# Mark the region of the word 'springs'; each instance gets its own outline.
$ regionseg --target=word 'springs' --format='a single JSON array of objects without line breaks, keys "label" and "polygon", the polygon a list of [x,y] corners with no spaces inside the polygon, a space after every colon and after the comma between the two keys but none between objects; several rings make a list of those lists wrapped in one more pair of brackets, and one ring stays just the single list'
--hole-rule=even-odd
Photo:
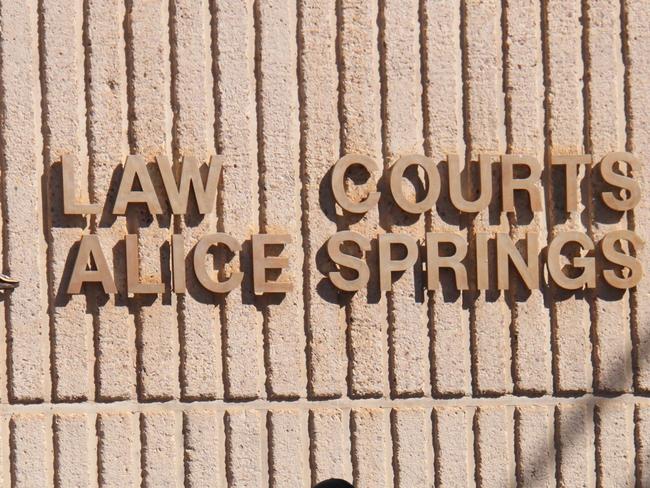
[{"label": "word 'springs'", "polygon": [[[427,289],[436,290],[453,282],[456,290],[509,289],[515,278],[528,289],[537,289],[550,281],[567,290],[595,288],[599,278],[613,288],[626,289],[636,286],[643,277],[642,263],[636,256],[644,244],[634,230],[616,230],[606,233],[597,243],[585,232],[569,231],[555,233],[547,244],[536,231],[525,232],[525,238],[516,240],[504,232],[475,232],[469,241],[461,232],[432,230],[420,239],[405,233],[382,233],[376,236],[376,247],[370,237],[348,230],[341,230],[322,243],[334,268],[326,273],[332,284],[341,291],[354,292],[369,286],[378,286],[382,292],[390,292],[397,273],[410,271],[425,274],[422,282]],[[635,208],[641,198],[641,187],[635,178],[642,164],[634,155],[626,152],[611,152],[595,163],[590,155],[551,155],[550,170],[559,172],[560,178],[554,178],[552,195],[545,195],[542,165],[531,156],[479,154],[476,168],[478,172],[471,199],[466,198],[467,177],[461,169],[461,158],[452,154],[440,163],[421,155],[402,155],[388,168],[384,186],[378,184],[379,165],[369,156],[348,153],[334,164],[331,173],[332,196],[341,214],[364,214],[378,206],[382,197],[390,198],[401,211],[417,217],[426,212],[436,212],[444,188],[451,204],[459,213],[476,214],[499,202],[499,212],[518,212],[523,198],[531,212],[545,212],[545,202],[568,213],[581,212],[579,195],[582,176],[597,166],[601,192],[595,195],[609,211],[622,214]],[[291,280],[283,271],[290,263],[281,251],[293,241],[291,234],[252,234],[249,248],[225,232],[203,235],[188,253],[182,234],[171,234],[171,284],[140,276],[138,237],[134,233],[125,235],[126,290],[118,290],[99,238],[96,234],[83,235],[80,240],[67,290],[69,294],[80,294],[87,283],[100,283],[105,293],[163,294],[168,284],[175,293],[187,293],[187,268],[193,272],[197,282],[211,293],[227,293],[243,285],[245,274],[227,259],[221,261],[222,270],[207,262],[218,248],[230,254],[249,252],[254,294],[293,292]],[[145,206],[151,215],[160,215],[166,207],[175,215],[188,214],[192,194],[197,214],[203,215],[216,212],[220,174],[228,168],[226,156],[212,156],[208,164],[202,165],[195,157],[187,156],[176,166],[165,156],[156,157],[156,165],[162,185],[157,188],[142,155],[129,155],[125,162],[112,208],[107,208],[99,203],[81,203],[75,179],[73,157],[62,156],[63,212],[68,215],[126,214],[130,206]],[[403,183],[414,176],[422,192],[414,191]],[[360,169],[364,174],[363,181],[352,181],[349,174]],[[440,280],[443,272],[454,279]],[[371,276],[376,276],[379,283],[371,283]],[[184,266],[189,256],[193,266]],[[550,201],[562,195],[562,202]],[[494,179],[497,164],[500,174]]]}]

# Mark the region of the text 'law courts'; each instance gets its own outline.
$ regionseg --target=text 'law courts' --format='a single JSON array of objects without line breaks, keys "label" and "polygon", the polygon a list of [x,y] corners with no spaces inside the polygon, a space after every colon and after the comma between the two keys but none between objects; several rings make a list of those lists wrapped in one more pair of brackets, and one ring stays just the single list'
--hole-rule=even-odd
[{"label": "text 'law courts'", "polygon": [[[420,241],[408,233],[392,232],[369,236],[343,229],[323,243],[333,267],[326,275],[339,290],[354,292],[370,285],[371,267],[376,267],[380,291],[390,291],[397,274],[412,269],[417,273],[426,273],[426,287],[431,290],[439,289],[441,273],[450,273],[458,290],[508,289],[515,278],[530,290],[548,283],[540,268],[544,260],[550,279],[560,287],[570,290],[595,287],[599,278],[613,288],[631,289],[642,279],[643,269],[635,255],[644,243],[632,229],[607,232],[597,243],[585,232],[571,230],[555,233],[547,242],[536,232],[526,232],[523,239],[515,240],[507,232],[463,232],[459,231],[427,232]],[[590,155],[558,155],[550,157],[550,174],[543,174],[541,164],[530,156],[481,154],[464,169],[457,154],[440,163],[421,155],[403,155],[381,175],[379,165],[371,158],[353,153],[344,156],[332,166],[330,196],[341,213],[362,216],[373,209],[383,209],[382,200],[416,219],[429,211],[437,212],[443,193],[467,225],[469,218],[488,209],[502,216],[520,211],[522,201],[530,213],[539,213],[552,206],[555,213],[583,212],[578,196],[585,174],[599,179],[600,193],[591,195],[620,217],[639,203],[642,191],[635,177],[642,163],[631,153],[613,152],[594,162]],[[132,155],[126,159],[112,209],[99,203],[79,203],[79,189],[75,183],[74,158],[68,155],[62,157],[64,214],[71,215],[125,214],[130,207],[144,206],[152,216],[163,214],[167,204],[174,216],[190,213],[190,194],[194,195],[195,213],[202,215],[216,212],[220,174],[228,165],[226,156],[214,156],[205,165],[189,155],[176,165],[163,155],[156,159],[157,174],[152,176],[142,156]],[[127,294],[162,294],[169,285],[174,293],[186,293],[186,275],[188,268],[204,288],[215,293],[226,293],[241,285],[246,274],[230,261],[234,253],[246,253],[247,246],[222,231],[201,236],[193,249],[186,253],[184,235],[170,234],[171,270],[160,270],[160,276],[171,275],[170,284],[154,276],[141,276],[137,234],[125,234],[125,268]],[[286,246],[299,245],[300,240],[283,232],[251,234],[250,255],[240,261],[250,261],[254,294],[292,292],[291,277],[282,271],[289,265],[281,250]],[[98,235],[89,234],[81,236],[67,289],[70,294],[80,294],[85,284],[100,283],[105,293],[119,293]],[[159,195],[154,181],[161,179],[165,200]],[[377,253],[373,252],[372,237],[377,239]],[[213,262],[208,264],[208,257],[218,252]],[[191,252],[191,266],[185,266]],[[552,180],[553,194],[547,191]]]}]

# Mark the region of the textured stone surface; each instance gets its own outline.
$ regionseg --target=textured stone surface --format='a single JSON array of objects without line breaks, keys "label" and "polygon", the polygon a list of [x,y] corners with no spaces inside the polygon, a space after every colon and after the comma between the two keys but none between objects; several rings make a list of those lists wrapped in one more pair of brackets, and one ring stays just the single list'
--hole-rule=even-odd
[{"label": "textured stone surface", "polygon": [[[463,94],[460,37],[448,35],[449,28],[460,29],[460,1],[439,3],[425,2],[422,13],[423,51],[423,97],[425,153],[439,164],[450,153],[464,154],[462,104]],[[455,284],[451,279],[443,282],[445,290],[431,291],[429,305],[432,317],[431,335],[432,390],[435,396],[466,395],[471,391],[470,352],[470,314],[463,302],[462,293],[446,289]],[[430,224],[426,226],[428,231],[451,231],[467,237],[467,229],[461,228],[459,212],[449,202],[448,192],[444,190],[436,212],[430,212]]]},{"label": "textured stone surface", "polygon": [[553,411],[550,407],[528,406],[517,407],[515,414],[515,450],[517,461],[517,482],[524,486],[531,486],[548,487],[555,486],[554,478],[555,468],[555,455],[553,443]]},{"label": "textured stone surface", "polygon": [[[378,3],[361,0],[342,0],[338,9],[339,36],[339,98],[342,153],[359,153],[373,158],[381,168],[382,144],[381,94],[379,51],[377,47],[378,37]],[[346,310],[348,316],[349,372],[349,395],[355,397],[384,396],[388,391],[388,344],[386,339],[388,326],[386,297],[378,291],[378,284],[371,285],[350,297]],[[378,208],[373,208],[360,219],[344,214],[340,218],[340,226],[365,235],[373,236],[383,231],[379,221]],[[378,259],[377,250],[373,248],[369,255],[374,259]],[[371,284],[379,275],[371,273]]]},{"label": "textured stone surface", "polygon": [[[379,293],[377,267],[371,264],[370,287],[354,294],[337,292],[325,276],[333,269],[323,250],[330,234],[349,229],[372,239],[385,232],[403,233],[422,241],[426,232],[451,231],[471,240],[479,232],[506,232],[517,239],[537,230],[542,247],[561,230],[581,230],[598,239],[613,229],[631,229],[650,241],[650,2],[646,0],[441,0],[23,0],[0,0],[0,249],[4,271],[21,280],[19,289],[0,296],[0,488],[17,487],[307,487],[332,477],[350,480],[357,487],[650,487],[650,286],[646,278],[630,292],[618,293],[600,284],[593,292],[566,293],[552,285],[528,292],[514,277],[509,290],[454,292],[448,275],[442,290],[420,292],[421,276],[410,271],[394,277],[393,293]],[[328,179],[332,165],[344,153],[367,154],[385,172],[405,153],[431,156],[444,176],[446,153],[458,154],[465,168],[480,152],[534,155],[545,168],[544,185],[551,190],[543,213],[532,215],[520,200],[513,214],[460,215],[450,206],[445,188],[436,208],[416,218],[404,215],[388,197],[363,216],[349,214],[333,203]],[[142,206],[132,206],[124,217],[110,214],[126,155],[136,151],[152,166],[157,155],[172,155],[175,168],[186,155],[206,163],[213,152],[224,156],[216,209],[201,219],[191,202],[187,216],[150,216]],[[226,265],[224,275],[239,266],[247,273],[242,286],[223,297],[205,292],[189,272],[188,293],[129,297],[125,291],[125,232],[139,234],[140,275],[147,282],[170,281],[171,233],[183,233],[186,252],[207,232],[227,232],[244,244]],[[642,203],[626,216],[616,215],[602,206],[597,166],[583,172],[578,213],[561,216],[562,188],[548,171],[552,154],[593,153],[595,164],[606,152],[627,150],[641,158]],[[250,236],[261,231],[291,234],[286,273],[295,287],[284,298],[253,295]],[[73,298],[64,293],[78,239],[89,232],[99,236],[120,293],[109,297],[92,285]],[[107,203],[101,215],[64,217],[60,161],[63,154],[73,154],[80,201]],[[387,183],[374,173],[360,193]],[[378,261],[376,241],[366,258]],[[648,248],[637,253],[647,267]]]},{"label": "textured stone surface", "polygon": [[[127,129],[128,125],[127,81],[124,31],[122,26],[125,10],[123,3],[118,0],[108,2],[93,0],[88,3],[86,13],[87,17],[88,61],[86,68],[90,78],[87,87],[88,116],[87,120],[89,164],[93,180],[89,188],[94,201],[105,201],[112,206],[115,196],[109,190],[111,181],[121,168],[114,161],[123,162],[129,153]],[[97,399],[114,400],[134,399],[136,395],[136,336],[135,317],[126,305],[125,296],[121,294],[97,302],[95,333],[96,354],[97,360],[95,371],[95,394]],[[124,291],[126,280],[124,269],[124,254],[110,252],[127,231],[126,216],[109,217],[105,211],[102,216],[94,217],[93,228],[102,241],[105,256],[110,264],[114,265],[114,275],[118,288]]]},{"label": "textured stone surface", "polygon": [[[534,155],[541,164],[544,159],[544,116],[543,47],[539,41],[541,34],[541,3],[531,0],[520,2],[508,2],[505,12],[507,23],[504,63],[505,76],[504,80],[506,119],[506,138],[508,153]],[[513,384],[515,391],[530,394],[548,394],[552,392],[551,357],[551,319],[545,301],[548,297],[544,289],[527,291],[520,282],[514,282],[508,298],[513,305],[512,329],[513,345]],[[548,241],[546,214],[538,213],[531,215],[528,198],[519,200],[515,200],[516,210],[510,221],[512,234],[519,239],[524,238],[526,232],[537,231],[541,248]]]},{"label": "textured stone surface", "polygon": [[[554,203],[564,198],[564,191],[557,191],[548,172],[551,155],[580,154],[585,153],[584,128],[584,70],[581,41],[582,37],[581,4],[576,2],[552,1],[547,3],[544,14],[547,25],[547,61],[545,77],[549,80],[547,84],[547,137],[546,156],[547,184],[551,186],[549,212],[549,238],[554,237],[559,232],[566,230],[588,231],[581,216],[587,211],[588,197],[584,191],[578,191],[578,211],[571,213],[566,219],[561,217],[563,205],[558,212]],[[594,298],[587,293],[577,295],[567,294],[553,286],[552,316],[554,323],[553,342],[557,352],[554,359],[555,372],[555,390],[559,392],[578,393],[592,391],[592,373],[590,333],[590,302]],[[587,177],[584,166],[578,177],[581,182]]]},{"label": "textured stone surface", "polygon": [[[147,164],[153,164],[157,154],[171,154],[172,144],[172,125],[170,45],[168,26],[170,9],[167,1],[160,1],[127,3],[126,20],[127,89],[130,115],[128,128],[130,151],[143,155]],[[147,400],[159,400],[177,398],[179,393],[178,368],[180,348],[177,309],[175,305],[176,296],[167,291],[163,296],[139,295],[132,302],[135,313],[136,341],[140,346],[137,353],[138,397]],[[163,210],[167,212],[160,218],[153,218],[143,206],[129,208],[127,216],[128,226],[138,232],[140,275],[147,282],[158,282],[163,278],[162,263],[169,262],[169,249],[160,246],[171,237],[172,227],[168,205],[164,205]]]}]

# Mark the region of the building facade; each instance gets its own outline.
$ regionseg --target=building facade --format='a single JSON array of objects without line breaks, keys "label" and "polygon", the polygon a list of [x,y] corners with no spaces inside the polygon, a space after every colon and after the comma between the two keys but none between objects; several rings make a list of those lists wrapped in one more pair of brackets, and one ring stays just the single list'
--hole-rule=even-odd
[{"label": "building facade", "polygon": [[[648,242],[650,205],[650,2],[643,0],[378,0],[0,0],[0,224],[3,271],[21,282],[19,288],[2,292],[0,340],[0,487],[62,487],[305,487],[330,478],[347,479],[357,487],[650,486],[650,280],[618,289],[603,278],[608,270],[625,277],[619,266],[604,263],[601,245],[582,250],[582,257],[594,260],[595,282],[569,291],[550,279],[544,259],[550,243],[562,233],[576,232],[599,244],[612,232],[629,231]],[[476,267],[467,266],[469,290],[459,290],[444,272],[438,288],[428,290],[425,235],[444,232],[468,242],[467,261],[477,265],[480,235],[536,240],[541,254],[539,286],[526,287],[506,262],[509,286],[496,286],[496,267],[488,263],[483,288]],[[185,211],[175,211],[158,166],[163,155],[176,170],[193,158],[202,165],[218,154],[222,160],[215,202],[203,213],[192,200]],[[403,156],[424,155],[441,171],[442,188],[436,203],[418,214],[403,211],[388,191],[392,167]],[[476,212],[457,212],[446,186],[450,153],[464,166],[488,154],[493,198]],[[347,230],[367,238],[368,282],[355,291],[341,291],[330,278],[338,269],[326,247],[330,237]],[[535,185],[542,196],[539,212],[517,199],[514,212],[501,212],[503,154],[528,155],[545,170]],[[601,197],[613,186],[599,177],[603,158],[614,152],[631,154],[640,164],[617,170],[638,182],[641,196],[631,210],[615,211]],[[92,282],[69,294],[83,236],[96,236],[118,293],[111,293]],[[331,177],[336,161],[348,154],[370,158],[377,171],[352,173],[344,193],[357,203],[377,188],[382,196],[362,213],[347,212],[335,199]],[[131,154],[141,156],[161,209],[131,201],[122,213],[114,211]],[[417,242],[416,262],[389,276],[390,292],[379,287],[380,236],[390,234]],[[286,259],[260,280],[289,281],[292,289],[265,294],[253,285],[255,235],[289,236],[268,250]],[[229,234],[242,248],[215,254],[219,272],[198,276],[192,256],[206,235]],[[552,161],[588,154],[575,175],[575,210],[566,211],[568,180],[554,171]],[[204,285],[243,272],[242,282],[227,293],[213,292]],[[621,250],[647,267],[648,252],[625,241]],[[469,171],[463,192],[467,199],[479,196],[478,174]],[[131,191],[146,193],[148,183],[141,172]],[[412,171],[411,199],[425,192]],[[98,206],[72,211],[65,203]],[[93,256],[89,270],[102,264]]]}]

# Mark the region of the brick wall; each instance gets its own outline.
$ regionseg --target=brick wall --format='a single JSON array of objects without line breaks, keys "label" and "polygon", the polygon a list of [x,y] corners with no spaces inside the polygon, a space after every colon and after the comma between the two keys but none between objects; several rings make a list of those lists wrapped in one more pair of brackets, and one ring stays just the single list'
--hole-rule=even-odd
[{"label": "brick wall", "polygon": [[[593,219],[603,211],[587,178],[579,196],[581,211],[564,220],[551,210],[526,219],[491,218],[487,210],[470,219],[454,219],[444,198],[435,212],[409,222],[388,203],[358,219],[337,213],[327,183],[332,164],[344,153],[364,153],[387,167],[401,154],[425,154],[438,161],[453,152],[474,160],[479,152],[528,154],[548,163],[550,155],[631,151],[643,161],[642,182],[650,173],[650,3],[646,0],[484,0],[124,0],[0,0],[0,174],[1,250],[5,271],[21,280],[21,286],[1,299],[0,358],[0,486],[25,487],[209,487],[302,487],[334,476],[349,479],[358,487],[551,486],[650,487],[650,280],[619,295],[605,289],[569,294],[554,287],[494,293],[417,292],[420,278],[405,272],[387,296],[372,287],[352,295],[339,294],[325,277],[324,242],[338,229],[351,229],[373,239],[380,232],[405,232],[421,240],[427,230],[455,230],[470,238],[478,232],[538,232],[543,245],[559,231],[574,228],[599,239],[607,231],[630,228],[649,240],[650,194],[646,188],[639,206],[622,219]],[[97,233],[122,288],[125,232],[138,233],[143,275],[157,275],[171,257],[167,242],[174,231],[185,235],[188,250],[203,234],[221,230],[243,241],[255,232],[290,233],[294,241],[286,249],[295,290],[282,300],[254,296],[249,283],[222,298],[202,291],[191,274],[187,294],[131,298],[88,291],[75,297],[64,293],[81,233]],[[138,206],[122,216],[63,217],[60,156],[73,153],[83,198],[111,203],[125,156],[136,152],[152,163],[156,155],[193,155],[204,161],[215,151],[226,156],[216,213],[204,218],[151,216]],[[233,262],[249,270],[251,257],[245,252]],[[563,196],[551,188],[551,202]]]}]

